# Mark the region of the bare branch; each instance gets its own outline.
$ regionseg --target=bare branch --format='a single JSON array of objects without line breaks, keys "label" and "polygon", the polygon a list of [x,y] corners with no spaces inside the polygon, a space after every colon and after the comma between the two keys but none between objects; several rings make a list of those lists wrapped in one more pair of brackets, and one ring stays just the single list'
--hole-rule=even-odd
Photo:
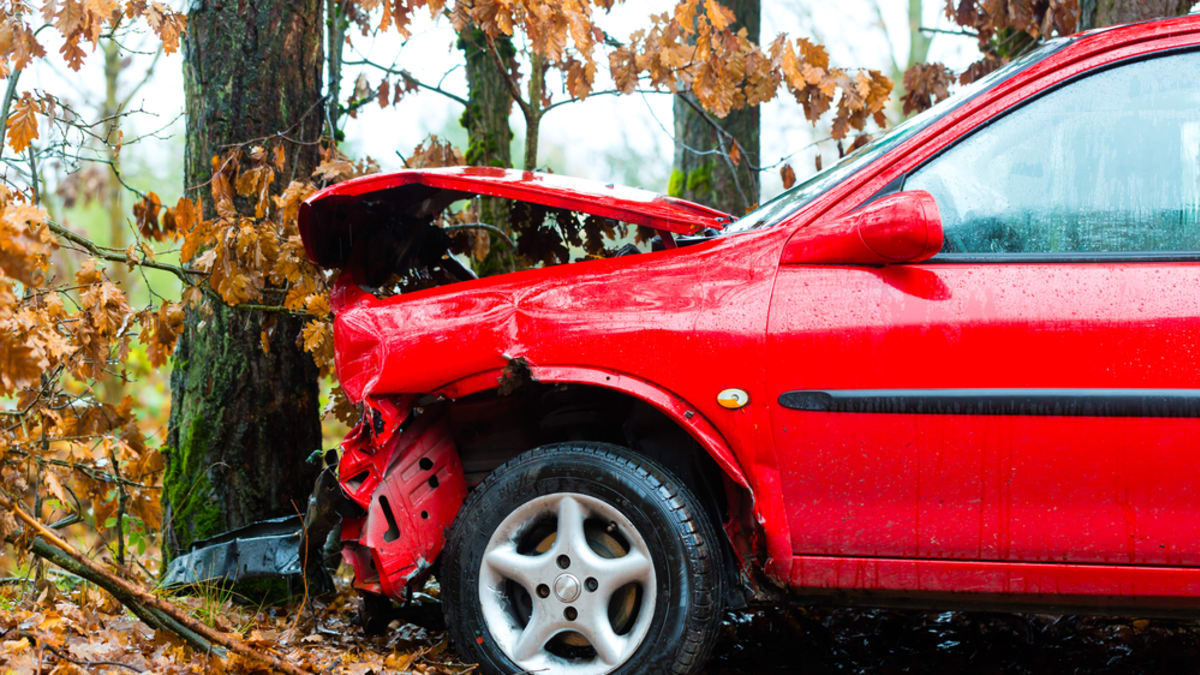
[{"label": "bare branch", "polygon": [[516,243],[510,236],[497,226],[480,222],[469,223],[444,226],[442,229],[448,232],[470,229],[485,229],[495,234],[504,240],[510,246],[515,247]]},{"label": "bare branch", "polygon": [[148,260],[144,257],[131,260],[122,252],[119,253],[98,245],[58,224],[51,221],[46,221],[49,229],[58,236],[82,248],[87,252],[95,257],[113,262],[130,263],[141,266],[173,273],[186,284],[190,285],[194,283],[189,275],[205,276],[205,273],[195,269]]},{"label": "bare branch", "polygon": [[22,69],[14,69],[9,78],[3,101],[2,108],[0,108],[0,155],[2,155],[11,104],[16,94],[17,83],[22,72]]},{"label": "bare branch", "polygon": [[489,46],[489,52],[499,72],[501,73],[513,99],[521,109],[524,116],[528,120],[533,113],[529,105],[521,96],[516,82],[514,82],[509,71],[505,66],[493,38],[485,33],[486,38]]},{"label": "bare branch", "polygon": [[397,75],[414,84],[420,88],[440,94],[467,107],[468,102],[465,98],[446,90],[441,87],[442,81],[453,69],[446,73],[437,85],[431,85],[420,80],[413,76],[410,71],[402,68],[395,68],[376,63],[365,58],[353,61],[345,61],[342,65],[366,65],[392,75]]}]

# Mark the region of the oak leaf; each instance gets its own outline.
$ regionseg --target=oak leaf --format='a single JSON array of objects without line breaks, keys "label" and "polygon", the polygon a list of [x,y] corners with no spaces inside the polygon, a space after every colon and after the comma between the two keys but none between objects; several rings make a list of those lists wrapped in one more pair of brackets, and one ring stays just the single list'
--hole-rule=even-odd
[{"label": "oak leaf", "polygon": [[780,175],[784,189],[790,189],[796,182],[796,176],[795,171],[790,164],[784,164],[780,169]]},{"label": "oak leaf", "polygon": [[7,121],[8,144],[13,151],[18,154],[24,152],[31,142],[39,137],[37,116],[42,110],[42,104],[29,92],[24,92],[20,97],[12,103],[12,110]]}]

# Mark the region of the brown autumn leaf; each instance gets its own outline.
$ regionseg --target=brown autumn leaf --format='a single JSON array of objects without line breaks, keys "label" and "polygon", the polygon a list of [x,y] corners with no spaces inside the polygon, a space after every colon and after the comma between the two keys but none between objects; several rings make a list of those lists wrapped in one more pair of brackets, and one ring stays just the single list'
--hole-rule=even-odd
[{"label": "brown autumn leaf", "polygon": [[457,166],[465,164],[465,159],[461,151],[456,148],[450,141],[442,139],[435,135],[431,135],[415,148],[406,161],[406,168],[428,168],[452,166]]},{"label": "brown autumn leaf", "polygon": [[719,31],[725,31],[735,20],[735,16],[732,10],[722,5],[716,0],[706,0],[706,10],[708,18],[714,28]]},{"label": "brown autumn leaf", "polygon": [[790,164],[784,164],[780,169],[780,175],[784,189],[790,189],[796,182],[796,176],[795,171]]},{"label": "brown autumn leaf", "polygon": [[142,200],[134,204],[133,211],[138,229],[142,236],[161,242],[168,234],[160,226],[159,216],[161,209],[161,200],[155,192],[149,192]]},{"label": "brown autumn leaf", "polygon": [[29,285],[36,285],[49,265],[49,255],[54,242],[46,226],[47,215],[44,208],[8,199],[9,194],[6,188],[0,187],[0,271],[3,275]]},{"label": "brown autumn leaf", "polygon": [[42,111],[41,102],[35,99],[30,92],[23,92],[19,98],[13,101],[11,111],[7,121],[8,146],[17,154],[23,153],[33,140],[37,139],[39,135],[37,115]]},{"label": "brown autumn leaf", "polygon": [[390,102],[390,82],[385,78],[381,82],[377,89],[376,96],[378,104],[381,108],[386,108]]},{"label": "brown autumn leaf", "polygon": [[302,330],[300,338],[301,347],[311,355],[323,374],[328,374],[333,361],[333,345],[332,322],[324,319],[313,319],[306,323]]},{"label": "brown autumn leaf", "polygon": [[903,97],[903,113],[907,115],[927,109],[939,101],[943,100],[949,96],[949,86],[954,80],[954,73],[945,65],[938,63],[915,63],[904,73],[903,82],[905,93]]},{"label": "brown autumn leaf", "polygon": [[157,312],[143,311],[138,317],[143,329],[140,339],[146,347],[148,358],[153,366],[158,367],[165,365],[173,353],[175,346],[184,324],[184,312],[180,303],[163,302]]}]

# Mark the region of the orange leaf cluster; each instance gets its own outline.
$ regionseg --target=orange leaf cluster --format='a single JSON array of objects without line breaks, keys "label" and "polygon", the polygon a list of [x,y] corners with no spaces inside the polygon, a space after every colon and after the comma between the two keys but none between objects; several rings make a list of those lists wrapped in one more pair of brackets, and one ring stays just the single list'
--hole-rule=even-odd
[{"label": "orange leaf cluster", "polygon": [[965,70],[960,76],[960,82],[966,84],[991,72],[1028,45],[1053,35],[1068,35],[1077,31],[1081,12],[1079,0],[945,0],[945,15],[959,25],[977,31],[980,50],[984,56]]},{"label": "orange leaf cluster", "polygon": [[[179,49],[180,37],[186,28],[186,15],[169,9],[162,2],[141,0],[43,0],[38,22],[54,28],[60,43],[59,54],[71,69],[78,71],[87,55],[82,43],[89,43],[94,48],[102,35],[113,29],[124,19],[143,18],[161,41],[165,52],[170,53]],[[34,13],[25,2],[11,2],[0,8],[0,77],[7,77],[12,68],[23,69],[35,58],[43,58],[46,54],[44,46],[39,42],[32,22]]]},{"label": "orange leaf cluster", "polygon": [[[147,449],[132,412],[132,398],[116,406],[94,399],[86,383],[106,376],[112,361],[124,361],[136,319],[123,292],[107,278],[91,257],[80,266],[70,287],[50,285],[48,257],[54,246],[44,210],[26,204],[0,187],[0,395],[14,398],[16,409],[0,420],[0,480],[12,493],[23,494],[40,482],[63,511],[92,515],[95,529],[102,532],[119,499],[110,486],[116,462],[130,475],[152,478],[163,467],[159,452]],[[157,496],[128,488],[122,498],[129,514],[139,519],[148,530],[158,529],[159,510]],[[37,455],[39,462],[18,462],[13,459]],[[169,318],[169,308],[160,313]]]},{"label": "orange leaf cluster", "polygon": [[[323,183],[338,182],[379,170],[372,160],[353,162],[335,150],[327,148],[310,181],[291,181],[279,191],[276,170],[284,160],[283,150],[255,147],[246,152],[235,150],[212,159],[213,173],[209,188],[216,217],[204,220],[193,202],[184,198],[163,216],[163,231],[182,237],[180,260],[206,275],[202,281],[228,305],[280,306],[286,311],[314,317],[301,336],[301,346],[311,353],[321,371],[327,374],[332,366],[331,314],[328,303],[329,279],[306,258],[298,228],[299,205]],[[151,360],[166,360],[183,323],[183,309],[165,306],[142,321],[149,328],[142,341],[148,343]],[[185,291],[185,303],[198,307],[203,296],[198,286]],[[262,327],[263,349],[268,350],[273,326],[269,317]]]},{"label": "orange leaf cluster", "polygon": [[611,74],[621,92],[633,92],[642,76],[647,78],[651,86],[671,91],[690,90],[702,106],[722,118],[731,111],[771,100],[783,85],[803,108],[808,119],[814,122],[837,103],[833,132],[835,138],[845,138],[850,128],[862,130],[870,117],[883,125],[883,111],[893,86],[889,78],[874,70],[850,71],[831,67],[826,49],[803,38],[791,40],[785,35],[778,36],[765,51],[750,40],[744,29],[731,33],[732,13],[713,0],[680,0],[673,13],[654,16],[650,30],[634,32],[629,43],[610,54]]},{"label": "orange leaf cluster", "polygon": [[946,16],[962,26],[978,30],[981,50],[986,51],[987,44],[999,31],[1014,30],[1025,33],[1035,38],[1048,37],[1054,34],[1065,35],[1076,32],[1080,14],[1079,0],[946,0]]},{"label": "orange leaf cluster", "polygon": [[450,142],[439,138],[435,135],[431,135],[419,144],[405,161],[405,166],[409,168],[424,168],[460,166],[466,163],[462,152]]}]

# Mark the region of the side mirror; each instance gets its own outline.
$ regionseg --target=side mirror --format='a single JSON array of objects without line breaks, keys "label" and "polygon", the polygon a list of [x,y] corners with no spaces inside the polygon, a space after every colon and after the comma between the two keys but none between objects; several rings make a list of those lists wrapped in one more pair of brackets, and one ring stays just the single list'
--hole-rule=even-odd
[{"label": "side mirror", "polygon": [[896,193],[883,197],[854,212],[830,221],[815,223],[797,230],[786,243],[781,262],[785,264],[819,264],[878,265],[923,261],[935,255],[942,249],[943,237],[940,216],[935,200],[928,192],[918,190]]}]

